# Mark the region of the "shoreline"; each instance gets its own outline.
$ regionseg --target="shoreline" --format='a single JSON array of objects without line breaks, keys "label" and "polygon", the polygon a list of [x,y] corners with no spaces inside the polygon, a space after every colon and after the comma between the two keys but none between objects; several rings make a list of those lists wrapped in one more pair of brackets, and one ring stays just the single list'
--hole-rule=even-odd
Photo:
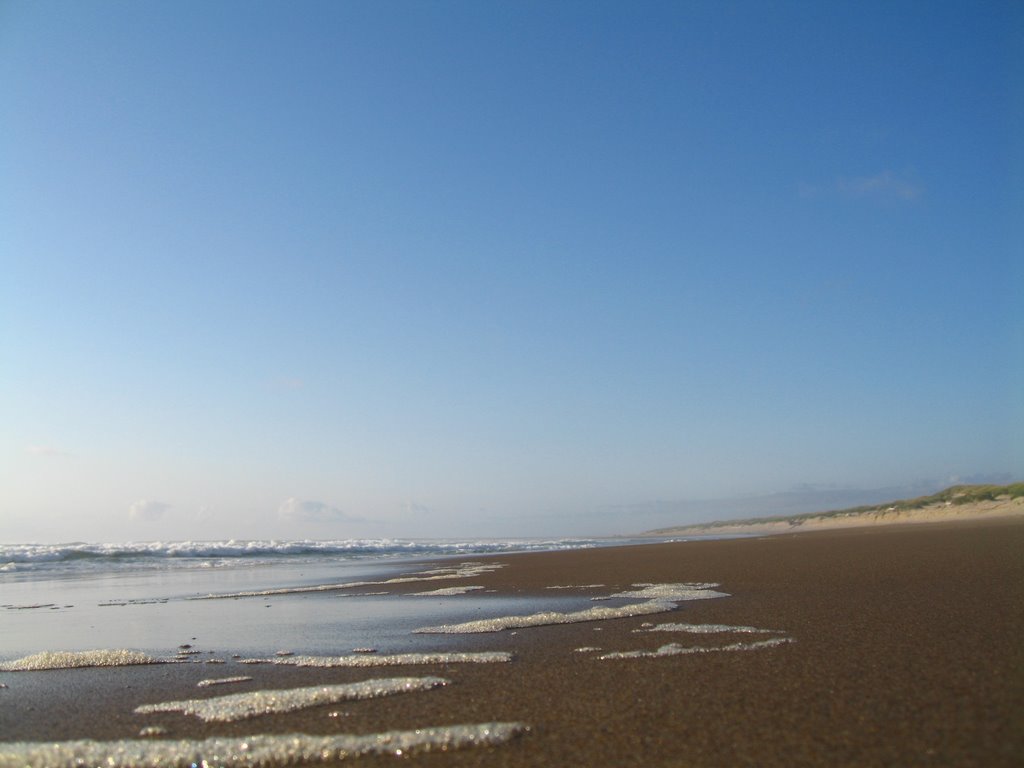
[{"label": "shoreline", "polygon": [[[1024,520],[1015,517],[931,525],[881,526],[754,538],[688,541],[562,551],[474,556],[476,560],[505,566],[450,585],[469,583],[508,597],[575,595],[600,598],[642,584],[715,583],[728,597],[680,602],[670,613],[506,630],[438,638],[451,650],[512,653],[511,662],[490,664],[425,664],[379,669],[190,664],[0,673],[0,732],[5,740],[130,739],[146,726],[165,726],[169,738],[198,739],[259,733],[364,734],[472,723],[524,723],[530,729],[503,744],[413,755],[415,766],[633,765],[760,766],[867,764],[1011,766],[1024,757],[1024,541]],[[352,683],[377,677],[438,676],[449,683],[434,690],[315,708],[227,724],[205,723],[178,713],[134,714],[139,705],[229,692],[195,687],[198,679],[243,674],[254,677],[229,691]],[[775,630],[781,635],[706,634],[634,631],[663,623]],[[653,651],[670,644],[709,651],[675,656],[601,659],[609,651]],[[726,646],[779,635],[792,641],[733,653]],[[395,765],[392,756],[367,755],[359,765]]]}]

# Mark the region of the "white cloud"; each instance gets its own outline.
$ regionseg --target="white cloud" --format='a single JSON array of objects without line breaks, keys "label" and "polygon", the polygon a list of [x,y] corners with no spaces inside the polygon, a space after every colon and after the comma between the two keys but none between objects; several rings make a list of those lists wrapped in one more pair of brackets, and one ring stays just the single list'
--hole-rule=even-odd
[{"label": "white cloud", "polygon": [[170,509],[170,505],[158,501],[140,500],[132,504],[129,509],[129,518],[136,521],[153,522],[160,520],[168,509]]},{"label": "white cloud", "polygon": [[282,502],[278,509],[278,514],[281,519],[296,522],[315,522],[319,523],[334,522],[351,522],[356,519],[335,507],[320,501],[299,499],[293,497]]},{"label": "white cloud", "polygon": [[918,185],[887,170],[886,170],[871,177],[841,178],[836,183],[836,190],[844,196],[856,198],[865,198],[889,201],[904,201],[908,202],[918,199],[924,190]]},{"label": "white cloud", "polygon": [[433,511],[431,507],[414,501],[409,501],[404,504],[404,511],[411,514],[419,515],[428,514]]}]

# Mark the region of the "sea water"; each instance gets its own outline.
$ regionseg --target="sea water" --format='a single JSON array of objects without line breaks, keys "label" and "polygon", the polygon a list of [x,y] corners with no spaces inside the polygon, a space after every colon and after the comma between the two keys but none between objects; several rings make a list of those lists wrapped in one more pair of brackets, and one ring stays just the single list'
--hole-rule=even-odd
[{"label": "sea water", "polygon": [[[0,767],[105,765],[123,768],[207,764],[272,767],[358,756],[498,745],[530,731],[529,723],[478,722],[366,734],[263,733],[261,723],[270,715],[391,695],[427,696],[450,681],[415,669],[431,665],[515,663],[508,650],[464,650],[452,637],[491,632],[507,642],[516,631],[553,624],[592,622],[669,613],[685,602],[729,597],[714,583],[636,584],[623,592],[598,584],[574,588],[553,584],[543,597],[520,598],[492,595],[473,580],[502,567],[500,560],[474,560],[481,553],[588,547],[610,542],[563,540],[503,542],[192,542],[115,545],[90,544],[0,546],[0,671],[7,675],[42,675],[17,686],[22,701],[33,701],[50,670],[94,667],[81,674],[107,672],[95,667],[189,663],[226,664],[196,683],[195,697],[142,703],[133,710],[138,717],[176,712],[210,723],[252,723],[249,736],[178,739],[163,725],[142,725],[136,737],[112,741],[0,741]],[[620,659],[648,659],[770,649],[794,642],[778,630],[732,625],[643,622],[635,631],[726,636],[715,644],[670,643],[657,648],[578,648],[597,664]],[[414,674],[304,687],[252,689],[253,676],[222,673],[248,671],[249,663],[310,667],[406,668]],[[764,640],[734,640],[735,635],[772,634]],[[212,695],[202,691],[213,686],[230,690]]]},{"label": "sea water", "polygon": [[58,577],[73,577],[89,573],[100,573],[232,568],[306,563],[335,564],[346,562],[368,563],[401,559],[453,557],[521,551],[542,551],[584,548],[646,540],[576,539],[482,539],[418,540],[396,539],[296,540],[162,541],[118,543],[0,544],[0,583],[21,580],[33,580],[42,573]]},{"label": "sea water", "polygon": [[[424,638],[412,629],[436,621],[463,622],[511,609],[535,609],[538,602],[551,607],[575,607],[588,598],[579,596],[536,599],[497,598],[469,580],[503,566],[471,559],[481,554],[597,546],[586,539],[555,541],[369,542],[250,542],[32,545],[0,546],[0,673],[19,676],[17,688],[23,700],[30,700],[50,670],[89,667],[98,667],[205,662],[211,671],[243,671],[246,664],[367,668],[510,663],[514,655],[506,651],[469,652],[446,647],[445,638]],[[371,734],[266,734],[260,723],[266,715],[386,695],[423,693],[447,684],[447,679],[430,676],[375,677],[351,683],[285,689],[251,690],[252,676],[231,674],[198,681],[196,698],[146,703],[136,708],[135,715],[177,711],[216,723],[252,719],[250,736],[177,739],[162,726],[142,726],[137,737],[113,741],[0,741],[0,766],[74,766],[99,763],[120,768],[180,765],[281,766],[375,753],[391,754],[497,745],[529,730],[524,723],[493,722],[450,724]],[[210,697],[197,693],[211,686],[240,686],[243,690]],[[43,675],[23,681],[20,675]]]},{"label": "sea water", "polygon": [[[366,646],[385,652],[415,651],[422,642],[411,631],[420,626],[480,619],[495,610],[495,598],[461,579],[456,590],[444,581],[457,571],[427,573],[417,559],[448,559],[455,569],[475,555],[518,551],[570,549],[598,546],[606,542],[590,539],[550,540],[461,540],[427,541],[389,540],[165,542],[114,544],[91,543],[0,545],[0,661],[46,651],[73,651],[108,648],[133,649],[163,656],[182,645],[189,645],[207,655],[265,655],[280,650],[309,654],[339,654]],[[504,597],[501,610],[534,609],[539,601]],[[554,595],[543,603],[551,609],[578,604],[580,599]],[[380,594],[396,581],[411,595]]]}]

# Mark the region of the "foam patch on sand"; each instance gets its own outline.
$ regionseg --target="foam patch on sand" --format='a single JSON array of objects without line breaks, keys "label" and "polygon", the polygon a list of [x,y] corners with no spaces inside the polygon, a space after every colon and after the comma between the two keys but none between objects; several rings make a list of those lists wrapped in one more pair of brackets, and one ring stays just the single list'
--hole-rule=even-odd
[{"label": "foam patch on sand", "polygon": [[91,667],[103,667],[166,663],[170,663],[174,660],[154,657],[137,651],[119,649],[115,650],[64,651],[39,653],[8,662],[0,664],[0,671],[31,671]]},{"label": "foam patch on sand", "polygon": [[248,664],[268,663],[304,667],[368,667],[437,664],[480,663],[503,663],[512,661],[512,653],[493,650],[492,652],[450,652],[428,653],[409,653],[386,655],[351,655],[331,657],[299,655],[285,658],[243,659],[239,663]]},{"label": "foam patch on sand", "polygon": [[416,629],[414,633],[433,633],[454,634],[496,632],[501,630],[560,624],[579,623],[662,613],[674,610],[677,602],[724,597],[729,595],[713,590],[718,584],[691,583],[671,584],[637,584],[638,589],[615,594],[610,597],[639,599],[645,602],[614,608],[598,607],[572,612],[544,612],[528,615],[510,616]]},{"label": "foam patch on sand", "polygon": [[605,584],[590,584],[588,585],[557,585],[544,587],[545,589],[552,590],[564,590],[587,589],[604,588]]},{"label": "foam patch on sand", "polygon": [[412,593],[413,596],[456,596],[465,594],[474,591],[483,590],[484,586],[462,586],[445,588],[428,591]]},{"label": "foam patch on sand", "polygon": [[249,676],[235,676],[231,677],[211,679],[205,679],[197,682],[197,687],[206,687],[247,682],[252,680],[253,678]]},{"label": "foam patch on sand", "polygon": [[713,624],[666,623],[647,628],[636,629],[634,632],[677,632],[695,634],[739,633],[746,634],[782,634],[781,630],[766,629],[747,626],[741,626]]},{"label": "foam patch on sand", "polygon": [[654,651],[639,650],[608,653],[597,657],[602,660],[623,659],[652,658],[683,655],[723,652],[750,651],[775,647],[792,642],[792,638],[782,637],[753,642],[740,642],[718,647],[694,646],[684,646],[674,643],[662,646]]},{"label": "foam patch on sand", "polygon": [[197,765],[213,765],[234,768],[272,768],[302,764],[319,764],[374,754],[402,756],[411,753],[450,750],[471,747],[497,746],[528,731],[526,724],[513,722],[492,722],[360,735],[317,736],[302,734],[258,735],[243,737],[222,737],[203,740],[130,740],[103,742],[90,740],[38,743],[23,742],[0,744],[0,768],[74,768],[85,765],[102,765],[108,768],[191,768]]},{"label": "foam patch on sand", "polygon": [[419,628],[414,633],[435,634],[452,634],[496,632],[507,629],[588,622],[668,612],[675,609],[675,604],[667,601],[649,601],[642,603],[614,608],[597,607],[574,612],[542,612],[529,615],[499,617],[490,619],[476,620],[458,624]]},{"label": "foam patch on sand", "polygon": [[666,584],[633,584],[637,589],[629,590],[611,595],[612,598],[628,598],[648,600],[663,600],[675,602],[718,598],[730,596],[726,593],[716,591],[717,583],[668,583]]},{"label": "foam patch on sand", "polygon": [[212,698],[165,702],[140,706],[133,711],[138,714],[148,714],[161,712],[180,712],[186,715],[193,715],[207,722],[232,722],[263,715],[285,713],[321,705],[356,700],[375,698],[396,694],[428,690],[446,685],[449,681],[436,677],[398,678],[370,680],[356,683],[277,690],[264,690],[234,694]]},{"label": "foam patch on sand", "polygon": [[472,562],[453,567],[428,570],[410,575],[375,581],[358,581],[260,590],[213,594],[191,597],[190,600],[201,600],[273,596],[343,590],[376,586],[390,586],[459,578],[470,578],[488,573],[505,566],[500,563],[485,564]]},{"label": "foam patch on sand", "polygon": [[478,575],[491,572],[506,567],[505,563],[486,563],[478,561],[465,561],[453,566],[449,566],[419,571],[413,574],[413,576],[435,575],[452,576]]}]

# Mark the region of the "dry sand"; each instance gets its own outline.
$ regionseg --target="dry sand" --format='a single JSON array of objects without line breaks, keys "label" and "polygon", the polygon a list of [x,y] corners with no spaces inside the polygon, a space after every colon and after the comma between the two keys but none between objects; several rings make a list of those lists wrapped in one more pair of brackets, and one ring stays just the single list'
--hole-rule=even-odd
[{"label": "dry sand", "polygon": [[882,505],[872,510],[856,512],[827,512],[811,515],[796,515],[779,519],[705,523],[661,529],[655,532],[661,536],[753,535],[846,529],[884,525],[925,524],[940,522],[963,522],[1008,517],[1024,518],[1024,497],[1006,498],[960,504],[938,503],[914,509],[904,509],[897,506]]},{"label": "dry sand", "polygon": [[[1016,766],[1024,762],[1024,520],[1009,518],[968,523],[881,527],[724,541],[702,541],[495,557],[508,567],[473,578],[473,583],[508,594],[551,594],[547,587],[604,584],[580,589],[587,594],[607,594],[644,582],[717,582],[731,597],[691,602],[666,615],[468,635],[460,644],[467,650],[511,650],[513,663],[395,668],[394,675],[436,675],[452,681],[442,689],[227,724],[209,724],[174,713],[143,716],[131,714],[137,704],[225,693],[194,687],[198,678],[243,673],[255,677],[249,688],[352,682],[380,675],[362,670],[229,665],[193,665],[0,674],[0,731],[4,739],[133,738],[144,725],[164,725],[176,739],[259,732],[357,733],[487,721],[528,722],[532,731],[502,746],[414,756],[409,764],[428,766],[502,765],[697,766],[895,765]],[[691,645],[725,644],[738,638],[634,632],[645,622],[713,623],[779,629],[795,642],[763,650],[607,661],[574,650],[585,645],[614,650],[655,649],[669,642]],[[359,765],[395,765],[394,757],[369,757]]]}]

